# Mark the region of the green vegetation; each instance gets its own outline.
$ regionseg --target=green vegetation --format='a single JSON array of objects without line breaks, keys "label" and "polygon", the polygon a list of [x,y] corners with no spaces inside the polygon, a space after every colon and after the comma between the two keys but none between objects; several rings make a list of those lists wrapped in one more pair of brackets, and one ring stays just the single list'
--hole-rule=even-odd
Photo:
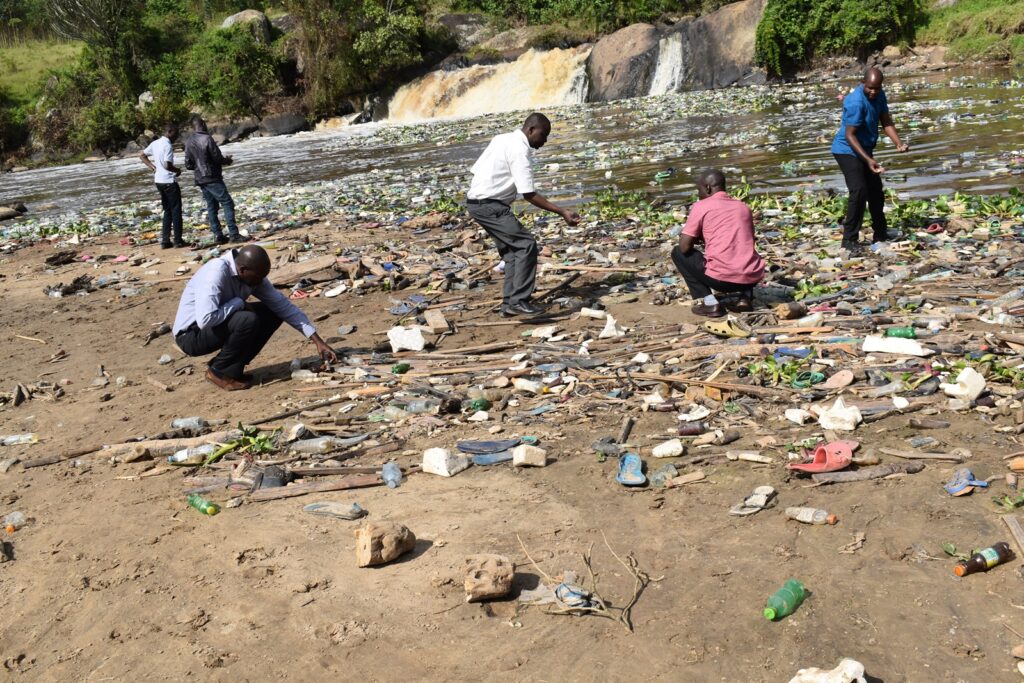
[{"label": "green vegetation", "polygon": [[10,101],[16,105],[31,104],[39,94],[40,85],[48,72],[66,65],[76,60],[82,51],[83,45],[78,42],[71,42],[48,39],[30,39],[14,45],[0,49],[0,86],[8,91]]},{"label": "green vegetation", "polygon": [[943,44],[949,46],[954,57],[960,59],[1003,60],[1024,63],[1024,1],[988,0],[961,0],[952,6],[934,11],[917,34],[919,41],[926,44]]},{"label": "green vegetation", "polygon": [[768,0],[765,12],[757,28],[755,51],[756,61],[774,75],[787,75],[809,64],[814,57],[845,54],[862,57],[888,43],[911,40],[922,15],[920,0]]}]

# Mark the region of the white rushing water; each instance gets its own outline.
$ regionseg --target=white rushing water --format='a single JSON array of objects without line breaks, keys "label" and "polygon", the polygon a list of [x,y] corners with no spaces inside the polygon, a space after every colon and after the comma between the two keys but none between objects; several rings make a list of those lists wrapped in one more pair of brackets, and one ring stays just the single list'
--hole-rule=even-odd
[{"label": "white rushing water", "polygon": [[492,113],[584,103],[587,91],[586,60],[592,48],[588,45],[574,48],[543,51],[529,50],[513,62],[490,65],[478,65],[453,71],[434,71],[400,88],[389,103],[389,120],[399,122],[417,121],[435,118],[465,117]]},{"label": "white rushing water", "polygon": [[681,88],[683,73],[683,55],[682,32],[676,32],[660,39],[656,68],[649,92],[650,95],[661,95],[672,92],[678,92]]}]

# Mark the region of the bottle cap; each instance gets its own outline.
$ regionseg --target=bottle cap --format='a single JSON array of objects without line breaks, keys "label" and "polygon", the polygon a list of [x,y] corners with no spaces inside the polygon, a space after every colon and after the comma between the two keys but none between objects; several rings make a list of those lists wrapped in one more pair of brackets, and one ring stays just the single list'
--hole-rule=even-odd
[{"label": "bottle cap", "polygon": [[958,563],[954,568],[954,572],[956,576],[961,577],[966,574],[966,564],[962,563]]},{"label": "bottle cap", "polygon": [[831,525],[835,525],[838,521],[837,515],[833,514],[829,514],[826,519],[827,524]]},{"label": "bottle cap", "polygon": [[770,607],[766,607],[763,611],[764,616],[769,620],[774,620],[776,616],[776,611]]}]

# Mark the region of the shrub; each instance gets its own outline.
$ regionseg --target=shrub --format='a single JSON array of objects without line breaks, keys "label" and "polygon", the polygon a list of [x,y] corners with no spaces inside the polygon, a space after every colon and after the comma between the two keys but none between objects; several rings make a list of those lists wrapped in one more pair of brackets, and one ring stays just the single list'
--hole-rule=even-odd
[{"label": "shrub", "polygon": [[921,42],[948,45],[953,55],[960,59],[999,59],[1024,63],[1024,2],[1007,2],[1003,0],[961,0],[954,5],[931,12],[926,23],[917,34]]},{"label": "shrub", "polygon": [[[183,88],[192,103],[220,114],[231,116],[259,113],[265,100],[279,90],[279,58],[271,47],[256,40],[244,26],[235,26],[225,30],[218,29],[207,32],[197,41],[184,58]],[[165,71],[163,84],[167,86],[170,79]],[[177,89],[168,85],[168,92],[172,93]]]},{"label": "shrub", "polygon": [[854,54],[861,57],[887,43],[911,39],[921,12],[920,0],[769,0],[756,30],[755,59],[773,75],[787,75],[808,64],[813,57],[837,54]]}]

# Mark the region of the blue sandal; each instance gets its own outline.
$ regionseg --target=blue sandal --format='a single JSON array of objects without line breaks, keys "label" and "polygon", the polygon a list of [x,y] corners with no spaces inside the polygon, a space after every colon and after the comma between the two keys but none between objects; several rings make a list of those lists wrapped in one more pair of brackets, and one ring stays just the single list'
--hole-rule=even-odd
[{"label": "blue sandal", "polygon": [[648,481],[643,472],[643,463],[638,454],[632,453],[624,453],[619,460],[619,470],[615,480],[625,486],[643,486]]},{"label": "blue sandal", "polygon": [[952,496],[961,496],[970,494],[977,487],[988,488],[988,482],[975,479],[973,474],[969,468],[959,468],[954,473],[953,477],[948,483],[944,485],[945,490]]}]

